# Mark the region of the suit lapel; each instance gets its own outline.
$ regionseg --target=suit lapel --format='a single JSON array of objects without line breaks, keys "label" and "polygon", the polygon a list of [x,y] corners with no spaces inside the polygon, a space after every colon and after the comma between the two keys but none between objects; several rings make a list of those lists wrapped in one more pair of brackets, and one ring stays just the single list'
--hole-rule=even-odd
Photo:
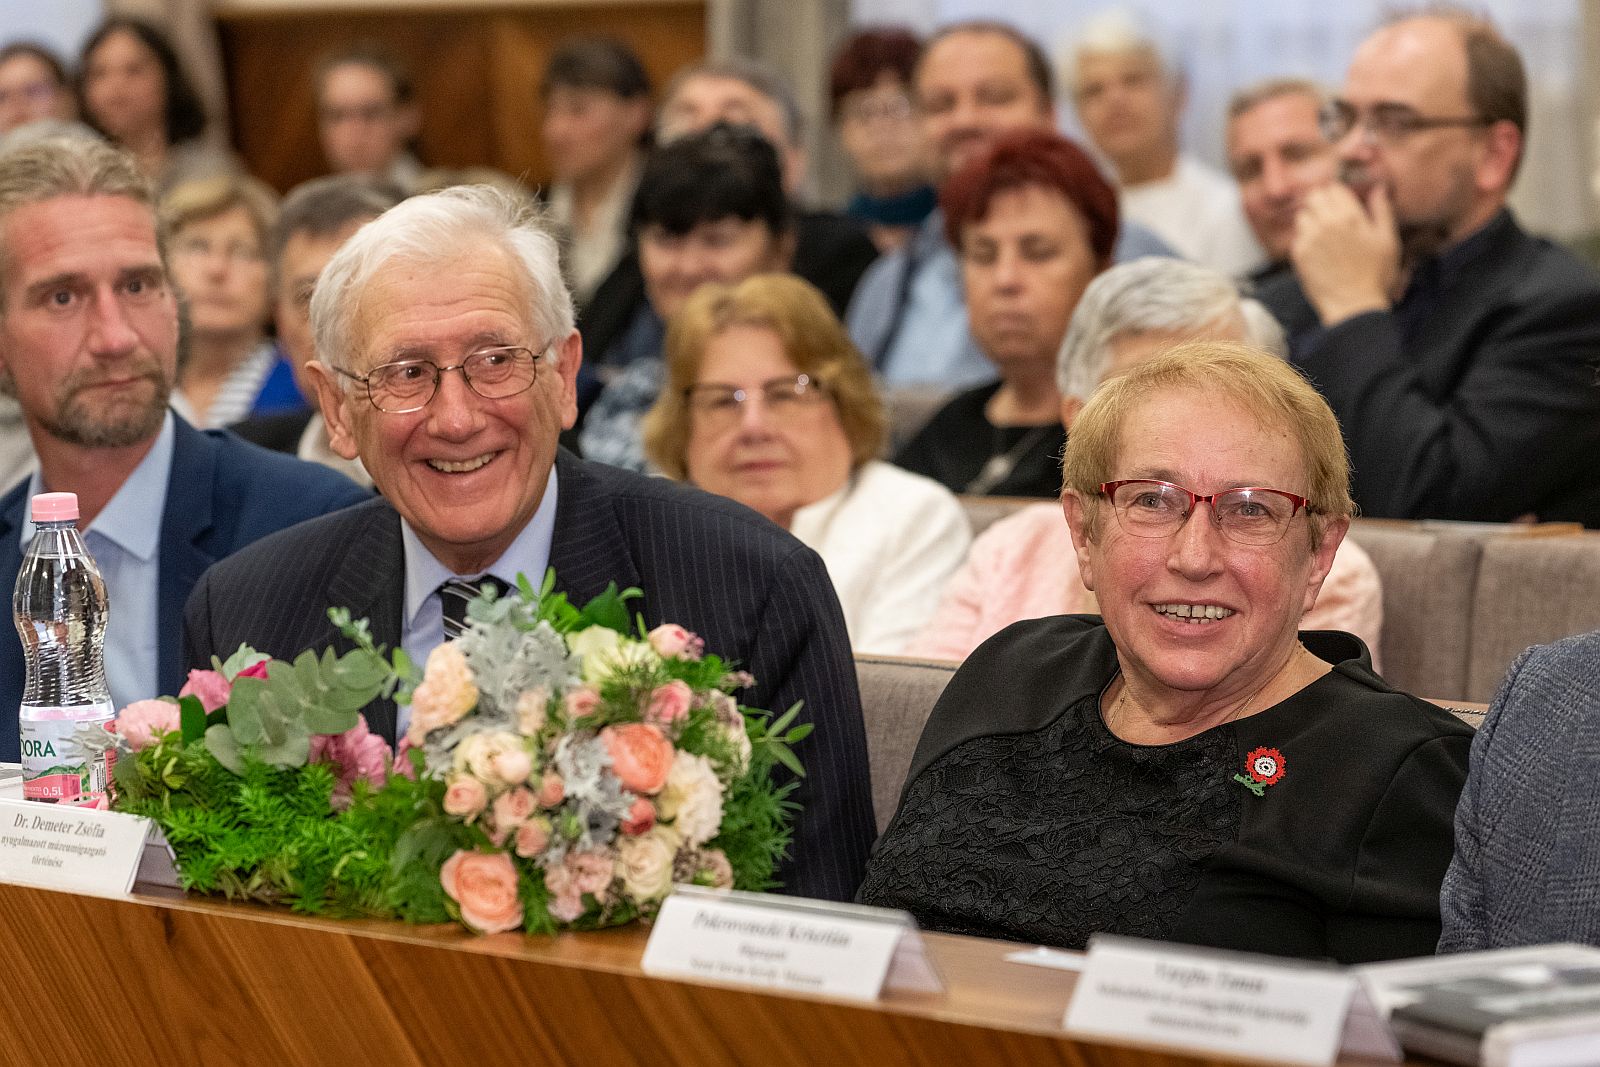
[{"label": "suit lapel", "polygon": [[[614,502],[604,483],[607,478],[604,467],[584,462],[563,449],[557,455],[558,499],[550,562],[556,573],[556,588],[565,593],[578,607],[604,591],[608,583],[615,582],[619,588],[641,585],[640,577],[626,547],[627,543],[616,515]],[[631,613],[645,613],[645,600],[630,601]]]},{"label": "suit lapel", "polygon": [[[400,645],[404,594],[404,564],[399,515],[386,502],[366,506],[366,520],[350,539],[327,591],[326,604],[348,608],[353,619],[367,618],[373,641],[388,652]],[[396,704],[387,699],[374,702],[365,712],[370,729],[393,742],[397,723]],[[322,621],[327,637],[309,645],[317,649],[331,645],[343,651],[351,646],[325,617]]]},{"label": "suit lapel", "polygon": [[183,608],[188,595],[206,569],[219,558],[212,532],[217,453],[220,446],[215,439],[191,427],[182,418],[174,416],[175,432],[173,455],[168,477],[158,552],[158,639],[157,692],[176,693],[184,680],[181,640]]}]

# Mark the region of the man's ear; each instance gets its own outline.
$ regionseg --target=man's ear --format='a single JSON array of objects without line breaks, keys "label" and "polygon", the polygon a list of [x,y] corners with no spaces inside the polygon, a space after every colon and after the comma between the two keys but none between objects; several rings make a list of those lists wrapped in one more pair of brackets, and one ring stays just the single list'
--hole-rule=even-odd
[{"label": "man's ear", "polygon": [[1097,553],[1088,531],[1088,510],[1092,505],[1085,502],[1077,490],[1068,489],[1063,492],[1061,503],[1071,536],[1077,561],[1084,586],[1091,591],[1095,589],[1094,564]]},{"label": "man's ear", "polygon": [[577,401],[577,379],[582,360],[582,338],[575,328],[557,347],[557,361],[555,367],[561,379],[560,411],[562,429],[571,429],[576,423],[578,414]]},{"label": "man's ear", "polygon": [[[320,361],[309,361],[306,368],[310,380],[314,383],[318,405],[327,427],[330,445],[334,452],[347,460],[358,459],[358,454],[349,405],[352,401],[350,393],[343,388],[334,372]],[[367,403],[364,397],[356,396],[355,401]]]},{"label": "man's ear", "polygon": [[1083,400],[1079,397],[1063,395],[1060,400],[1061,422],[1064,428],[1069,431],[1074,420],[1085,405]]},{"label": "man's ear", "polygon": [[1510,120],[1502,120],[1491,124],[1485,131],[1485,151],[1477,169],[1477,184],[1481,191],[1492,193],[1502,193],[1511,187],[1517,164],[1524,149],[1523,133]]}]

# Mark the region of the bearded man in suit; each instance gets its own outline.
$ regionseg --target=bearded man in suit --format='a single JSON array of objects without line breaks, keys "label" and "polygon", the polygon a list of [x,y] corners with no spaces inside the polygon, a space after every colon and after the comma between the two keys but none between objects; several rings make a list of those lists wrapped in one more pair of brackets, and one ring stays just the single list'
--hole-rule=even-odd
[{"label": "bearded man in suit", "polygon": [[[79,526],[105,580],[111,606],[105,638],[106,676],[117,706],[177,690],[184,683],[180,618],[189,590],[208,566],[265,534],[368,498],[369,493],[335,472],[257,448],[225,432],[195,430],[167,406],[179,363],[179,298],[170,281],[150,186],[130,156],[96,138],[72,135],[40,140],[0,154],[0,391],[16,398],[40,468],[0,498],[0,589],[14,587],[31,530],[27,501],[40,492],[73,492],[78,498]],[[16,761],[19,751],[17,709],[24,695],[24,651],[15,629],[0,628],[0,760]]]},{"label": "bearded man in suit", "polygon": [[[206,575],[187,605],[186,631],[190,660],[198,666],[247,642],[279,658],[342,641],[326,617],[331,605],[368,618],[378,643],[403,646],[418,663],[445,637],[450,582],[539,578],[553,566],[559,588],[580,604],[613,582],[645,590],[631,606],[651,625],[672,620],[702,634],[710,648],[748,668],[759,681],[742,696],[749,705],[782,709],[799,699],[816,731],[794,749],[809,771],[791,797],[801,804],[791,855],[777,871],[788,893],[847,900],[861,878],[874,827],[859,695],[842,615],[819,557],[779,528],[736,504],[678,485],[579,460],[558,448],[557,437],[576,417],[575,382],[583,351],[552,237],[502,193],[467,186],[407,200],[358,232],[324,268],[312,300],[318,394],[334,450],[365,465],[383,498],[265,541]],[[372,728],[391,740],[406,727],[406,710],[377,704],[367,711]]]}]

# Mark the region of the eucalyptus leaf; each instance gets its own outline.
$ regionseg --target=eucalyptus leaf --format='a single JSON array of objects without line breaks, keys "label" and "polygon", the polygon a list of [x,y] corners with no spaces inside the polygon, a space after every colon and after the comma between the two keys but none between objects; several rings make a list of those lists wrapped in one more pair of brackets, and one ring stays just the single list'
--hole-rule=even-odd
[{"label": "eucalyptus leaf", "polygon": [[306,763],[309,755],[310,737],[306,734],[298,734],[287,737],[281,744],[256,746],[250,751],[252,756],[272,766],[283,768],[303,767]]},{"label": "eucalyptus leaf", "polygon": [[236,740],[242,745],[254,744],[262,740],[264,733],[261,710],[263,697],[266,691],[266,680],[249,677],[236,680],[230,695],[229,708],[229,725]]},{"label": "eucalyptus leaf", "polygon": [[233,728],[228,724],[220,724],[208,728],[205,735],[206,748],[220,764],[236,775],[243,775],[245,766]]}]

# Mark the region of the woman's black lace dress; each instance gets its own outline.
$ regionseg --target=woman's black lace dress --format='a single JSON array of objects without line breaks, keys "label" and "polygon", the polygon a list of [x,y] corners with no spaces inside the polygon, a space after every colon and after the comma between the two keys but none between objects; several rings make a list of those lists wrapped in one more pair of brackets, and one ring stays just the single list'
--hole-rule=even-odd
[{"label": "woman's black lace dress", "polygon": [[[910,910],[923,928],[1080,948],[1095,931],[1351,961],[1430,952],[1438,934],[1438,888],[1451,853],[1451,814],[1464,777],[1470,729],[1433,706],[1390,690],[1370,673],[1360,641],[1343,634],[1306,635],[1307,647],[1340,666],[1276,707],[1168,746],[1138,746],[1117,739],[1102,722],[1098,699],[1117,671],[1114,646],[1098,618],[1061,617],[1013,625],[976,651],[951,682],[924,731],[896,817],[876,846],[859,898],[866,903]],[[1235,780],[1251,751],[1276,748],[1284,760],[1284,777],[1257,794]]]}]

